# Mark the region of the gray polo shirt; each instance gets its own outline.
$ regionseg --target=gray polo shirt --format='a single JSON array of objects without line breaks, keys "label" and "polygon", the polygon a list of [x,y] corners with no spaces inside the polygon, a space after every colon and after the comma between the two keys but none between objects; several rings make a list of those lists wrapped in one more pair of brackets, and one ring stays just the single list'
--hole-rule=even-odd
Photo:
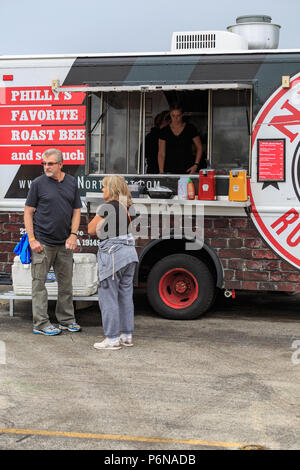
[{"label": "gray polo shirt", "polygon": [[64,179],[60,182],[44,174],[33,180],[27,197],[25,205],[36,208],[33,219],[34,233],[36,239],[46,245],[52,246],[57,245],[63,245],[70,235],[73,210],[83,207],[82,206],[76,180],[72,175],[65,174]]}]

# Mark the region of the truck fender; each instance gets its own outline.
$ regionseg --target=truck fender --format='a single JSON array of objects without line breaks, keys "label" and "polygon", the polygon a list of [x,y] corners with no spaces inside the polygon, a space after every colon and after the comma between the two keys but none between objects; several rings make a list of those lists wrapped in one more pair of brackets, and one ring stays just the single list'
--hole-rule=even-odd
[{"label": "truck fender", "polygon": [[[223,268],[219,258],[217,254],[213,248],[204,242],[202,249],[208,254],[212,261],[214,265],[216,272],[216,286],[222,289],[224,276],[223,272]],[[155,246],[161,243],[167,241],[164,239],[154,239],[156,240],[151,240],[148,244],[144,246],[142,250],[139,254],[139,262],[137,265],[134,278],[134,285],[137,286],[139,277],[140,266],[146,254]],[[190,242],[190,240],[183,239],[184,242]]]}]

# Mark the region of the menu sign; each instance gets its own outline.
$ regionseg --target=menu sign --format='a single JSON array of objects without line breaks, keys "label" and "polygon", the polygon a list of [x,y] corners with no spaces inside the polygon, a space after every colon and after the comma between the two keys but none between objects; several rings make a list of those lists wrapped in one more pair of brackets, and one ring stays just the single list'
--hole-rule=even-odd
[{"label": "menu sign", "polygon": [[85,93],[81,92],[72,93],[68,91],[56,92],[52,91],[51,87],[6,87],[0,89],[0,105],[45,105],[49,104],[64,105],[73,105],[82,104],[85,97]]},{"label": "menu sign", "polygon": [[[42,160],[42,155],[44,151],[48,148],[53,148],[55,145],[44,147],[46,146],[37,146],[22,146],[14,148],[10,147],[0,146],[0,152],[1,156],[0,160],[1,164],[17,164],[26,165],[41,164]],[[62,151],[63,157],[64,165],[68,164],[77,165],[85,163],[85,146],[70,146],[60,145],[55,147]]]},{"label": "menu sign", "polygon": [[64,91],[57,93],[52,91],[51,87],[9,87],[0,89],[0,164],[41,164],[41,154],[48,148],[59,148],[63,154],[64,164],[85,164],[85,131],[86,109],[84,103],[85,93]]},{"label": "menu sign", "polygon": [[41,107],[33,106],[23,108],[19,106],[17,107],[0,107],[0,125],[12,126],[21,125],[25,126],[28,125],[66,125],[83,124],[85,121],[85,106],[53,106],[49,105]]},{"label": "menu sign", "polygon": [[260,182],[274,181],[275,182],[285,182],[285,139],[258,139],[257,150],[258,162],[257,166],[258,170],[258,176],[257,180]]}]

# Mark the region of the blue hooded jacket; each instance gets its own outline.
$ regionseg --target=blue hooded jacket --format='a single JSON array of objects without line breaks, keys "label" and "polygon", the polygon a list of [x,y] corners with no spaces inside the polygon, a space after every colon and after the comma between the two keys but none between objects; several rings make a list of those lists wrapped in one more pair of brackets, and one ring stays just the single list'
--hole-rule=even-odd
[{"label": "blue hooded jacket", "polygon": [[22,264],[27,264],[31,263],[31,253],[28,236],[27,234],[24,234],[19,242],[14,249],[14,253],[20,257],[20,260]]},{"label": "blue hooded jacket", "polygon": [[100,242],[98,249],[98,277],[99,283],[111,276],[114,281],[114,273],[122,268],[132,262],[138,262],[138,258],[135,246],[135,240],[131,234],[106,239]]}]

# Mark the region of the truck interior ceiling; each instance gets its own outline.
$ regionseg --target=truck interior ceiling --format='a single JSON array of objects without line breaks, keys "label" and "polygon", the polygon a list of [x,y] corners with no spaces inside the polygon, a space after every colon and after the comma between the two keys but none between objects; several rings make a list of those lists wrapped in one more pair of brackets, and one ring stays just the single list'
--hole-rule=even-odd
[{"label": "truck interior ceiling", "polygon": [[88,118],[87,122],[88,140],[88,174],[147,174],[147,162],[145,156],[145,139],[155,125],[155,118],[163,111],[168,111],[171,105],[178,104],[184,109],[184,120],[191,123],[197,128],[203,147],[202,167],[208,166],[215,169],[219,175],[225,175],[235,168],[245,168],[249,174],[250,162],[252,106],[252,92],[248,89],[237,90],[233,89],[207,89],[203,90],[131,91],[120,91],[96,92],[88,94]]}]

